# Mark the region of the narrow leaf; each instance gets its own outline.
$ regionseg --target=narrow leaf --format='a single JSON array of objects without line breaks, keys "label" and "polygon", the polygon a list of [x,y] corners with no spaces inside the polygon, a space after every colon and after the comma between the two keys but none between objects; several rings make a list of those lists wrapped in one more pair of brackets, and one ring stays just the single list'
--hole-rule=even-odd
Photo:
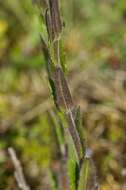
[{"label": "narrow leaf", "polygon": [[76,126],[80,139],[83,149],[83,156],[85,153],[85,148],[86,150],[85,144],[85,140],[84,127],[82,125],[82,118],[81,114],[80,107],[77,107],[75,110],[75,122]]},{"label": "narrow leaf", "polygon": [[60,17],[59,4],[58,0],[49,0],[50,9],[51,17],[52,26],[54,39],[57,39],[59,36],[62,30],[61,18]]},{"label": "narrow leaf", "polygon": [[60,148],[60,150],[63,157],[66,153],[66,145],[65,141],[64,132],[62,126],[61,124],[60,126],[60,124],[57,117],[54,113],[54,112],[51,111],[50,114],[51,117],[55,126],[54,130],[56,131],[56,134]]},{"label": "narrow leaf", "polygon": [[69,180],[70,190],[76,190],[77,183],[77,179],[78,175],[77,170],[79,167],[78,163],[76,162],[79,162],[77,155],[76,150],[74,146],[74,144],[72,140],[72,139],[69,138],[68,141],[68,163],[67,161],[68,174]]},{"label": "narrow leaf", "polygon": [[85,158],[83,161],[80,172],[79,184],[78,185],[78,190],[87,190],[88,181],[90,173],[90,162],[89,158]]},{"label": "narrow leaf", "polygon": [[52,25],[50,16],[49,11],[49,10],[47,7],[45,14],[45,18],[47,31],[49,40],[52,40]]}]

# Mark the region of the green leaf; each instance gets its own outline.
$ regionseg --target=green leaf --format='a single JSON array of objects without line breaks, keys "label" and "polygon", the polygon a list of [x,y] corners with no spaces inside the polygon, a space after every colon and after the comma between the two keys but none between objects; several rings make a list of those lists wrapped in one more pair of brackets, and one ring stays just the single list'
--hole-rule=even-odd
[{"label": "green leaf", "polygon": [[83,161],[80,172],[80,174],[78,186],[78,190],[87,190],[88,181],[90,173],[90,162],[89,158],[85,158]]},{"label": "green leaf", "polygon": [[54,113],[55,112],[50,112],[51,116],[55,126],[55,130],[58,141],[60,148],[60,152],[61,150],[62,155],[65,155],[65,138],[64,140],[65,136],[64,138],[64,132],[62,126],[61,126],[57,117]]},{"label": "green leaf", "polygon": [[70,156],[72,156],[72,159],[76,160],[76,162],[78,165],[79,167],[79,159],[78,154],[76,149],[75,144],[71,135],[68,128],[66,129],[65,130],[66,140],[68,147],[68,148],[70,152]]},{"label": "green leaf", "polygon": [[54,102],[56,105],[57,107],[56,101],[57,99],[55,86],[54,81],[50,78],[49,77],[49,82],[51,89],[51,93],[53,97]]},{"label": "green leaf", "polygon": [[75,153],[75,151],[73,147],[73,144],[72,146],[70,142],[68,145],[68,163],[67,161],[68,174],[69,180],[70,190],[76,190],[77,184],[77,179],[78,175],[77,171],[78,167],[77,160]]},{"label": "green leaf", "polygon": [[75,122],[77,130],[79,135],[83,150],[83,155],[84,155],[86,144],[85,140],[84,127],[82,125],[82,119],[81,114],[80,107],[77,107],[75,111]]},{"label": "green leaf", "polygon": [[68,160],[68,174],[69,178],[70,190],[76,190],[76,179],[77,181],[76,174],[77,176],[76,171],[76,165],[77,167],[76,162],[74,159],[70,158]]}]

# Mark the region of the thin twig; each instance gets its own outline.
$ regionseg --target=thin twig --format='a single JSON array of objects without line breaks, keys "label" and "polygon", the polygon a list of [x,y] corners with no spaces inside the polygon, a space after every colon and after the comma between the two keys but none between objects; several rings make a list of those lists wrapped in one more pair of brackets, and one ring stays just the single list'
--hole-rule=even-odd
[{"label": "thin twig", "polygon": [[15,173],[14,171],[15,178],[17,182],[18,186],[21,190],[30,190],[30,188],[27,184],[23,173],[23,168],[22,170],[21,164],[16,155],[15,151],[11,146],[9,149],[8,147],[8,152],[9,154],[15,169]]}]

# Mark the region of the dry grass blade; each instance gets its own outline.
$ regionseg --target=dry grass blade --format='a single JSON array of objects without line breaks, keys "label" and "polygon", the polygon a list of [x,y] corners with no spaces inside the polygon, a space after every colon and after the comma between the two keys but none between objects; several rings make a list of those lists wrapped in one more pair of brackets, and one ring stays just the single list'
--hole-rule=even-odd
[{"label": "dry grass blade", "polygon": [[16,182],[17,180],[18,187],[22,190],[30,190],[30,188],[27,184],[23,173],[23,168],[22,170],[21,164],[16,155],[15,151],[11,146],[9,149],[8,147],[8,152],[10,156],[15,169],[15,173],[14,171]]}]

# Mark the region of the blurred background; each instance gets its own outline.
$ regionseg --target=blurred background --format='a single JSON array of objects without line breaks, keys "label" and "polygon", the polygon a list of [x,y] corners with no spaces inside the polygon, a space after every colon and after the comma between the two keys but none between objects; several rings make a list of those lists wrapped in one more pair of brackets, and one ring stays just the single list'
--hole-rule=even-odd
[{"label": "blurred background", "polygon": [[[100,184],[101,190],[109,190],[112,188],[115,190],[126,190],[126,0],[61,0],[63,19],[65,23],[64,32],[64,45],[66,53],[66,63],[68,70],[67,75],[70,87],[74,100],[81,108],[83,115],[83,125],[86,135],[86,139],[88,146],[92,149],[94,161],[96,166],[98,179]],[[36,190],[43,189],[41,190],[49,189],[49,184],[47,177],[47,172],[50,164],[54,164],[57,157],[57,147],[55,139],[55,135],[51,127],[53,124],[49,117],[49,113],[54,107],[52,98],[50,95],[42,52],[41,53],[40,35],[46,28],[41,24],[37,7],[33,6],[31,0],[4,0],[0,0],[0,190],[14,190],[18,189],[13,175],[13,168],[6,150],[10,146],[14,147],[23,166],[26,178],[32,189]]]}]

